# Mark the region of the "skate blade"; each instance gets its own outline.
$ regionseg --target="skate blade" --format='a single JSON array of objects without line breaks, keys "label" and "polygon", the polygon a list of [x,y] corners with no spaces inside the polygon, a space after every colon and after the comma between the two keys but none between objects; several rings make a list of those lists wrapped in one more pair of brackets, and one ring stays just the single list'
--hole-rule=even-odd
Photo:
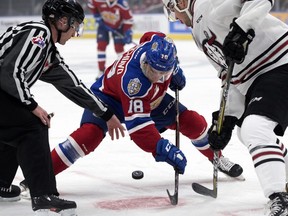
[{"label": "skate blade", "polygon": [[20,186],[19,186],[21,190],[21,191],[20,195],[22,199],[29,200],[31,200],[30,191],[28,187],[22,186],[20,183]]},{"label": "skate blade", "polygon": [[242,173],[240,176],[236,177],[232,177],[228,175],[225,173],[223,173],[223,174],[232,179],[239,181],[245,181],[246,180],[244,176],[243,175]]},{"label": "skate blade", "polygon": [[28,191],[22,191],[20,195],[21,197],[21,199],[30,200],[31,200],[30,192]]},{"label": "skate blade", "polygon": [[240,176],[236,177],[233,178],[239,181],[245,181],[246,180],[244,176],[241,174]]},{"label": "skate blade", "polygon": [[52,210],[48,209],[40,209],[34,212],[35,214],[33,215],[38,216],[77,216],[76,209],[69,209],[63,210],[59,212],[56,212],[51,209]]},{"label": "skate blade", "polygon": [[21,199],[20,196],[16,196],[18,197],[14,197],[8,198],[0,197],[0,202],[15,202],[20,200]]}]

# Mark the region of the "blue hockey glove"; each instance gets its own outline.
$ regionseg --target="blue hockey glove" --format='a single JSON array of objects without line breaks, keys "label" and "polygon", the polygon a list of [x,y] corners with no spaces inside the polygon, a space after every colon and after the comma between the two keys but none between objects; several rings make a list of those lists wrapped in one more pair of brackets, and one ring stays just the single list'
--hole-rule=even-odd
[{"label": "blue hockey glove", "polygon": [[100,14],[94,14],[94,16],[95,20],[98,25],[98,26],[102,26],[105,25],[103,20]]},{"label": "blue hockey glove", "polygon": [[223,45],[223,53],[225,56],[227,60],[231,60],[238,64],[241,64],[244,60],[248,50],[248,46],[252,41],[255,36],[255,33],[253,29],[250,29],[246,32],[244,32],[242,28],[235,22],[235,18],[232,23],[230,25],[230,31],[224,40]]},{"label": "blue hockey glove", "polygon": [[131,29],[130,29],[126,31],[124,35],[123,42],[126,44],[130,44],[132,41],[132,37],[133,33]]},{"label": "blue hockey glove", "polygon": [[98,27],[104,28],[108,31],[109,31],[113,32],[114,30],[114,29],[105,24],[105,23],[100,14],[94,14],[95,21],[98,23]]},{"label": "blue hockey glove", "polygon": [[218,133],[216,129],[216,127],[218,120],[219,111],[217,111],[212,113],[212,124],[208,131],[208,140],[212,150],[219,150],[224,149],[229,142],[231,138],[232,134],[232,132],[235,126],[238,119],[236,117],[232,116],[225,116],[224,119],[222,126],[221,132],[218,136]]},{"label": "blue hockey glove", "polygon": [[174,70],[173,73],[169,87],[172,91],[175,91],[176,89],[181,90],[185,87],[186,83],[186,77],[184,75],[183,70],[178,66],[180,65],[177,65]]},{"label": "blue hockey glove", "polygon": [[157,144],[156,155],[155,159],[157,162],[162,161],[162,162],[166,162],[172,166],[173,166],[175,170],[179,172],[180,174],[184,174],[185,169],[187,162],[185,155],[183,154],[181,150],[179,150],[176,146],[169,142],[169,140],[165,139],[160,139]]}]

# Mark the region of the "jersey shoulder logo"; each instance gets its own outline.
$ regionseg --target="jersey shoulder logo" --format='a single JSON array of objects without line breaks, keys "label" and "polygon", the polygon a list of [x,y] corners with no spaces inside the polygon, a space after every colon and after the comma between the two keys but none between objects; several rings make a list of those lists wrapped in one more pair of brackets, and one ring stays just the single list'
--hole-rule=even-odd
[{"label": "jersey shoulder logo", "polygon": [[255,97],[251,99],[248,105],[249,105],[254,102],[258,102],[263,98],[261,97]]},{"label": "jersey shoulder logo", "polygon": [[227,68],[227,67],[224,55],[222,51],[222,47],[221,43],[217,41],[217,37],[215,33],[210,30],[206,31],[203,31],[204,36],[205,34],[205,38],[202,42],[202,49],[205,55],[213,61],[218,65],[223,68]]},{"label": "jersey shoulder logo", "polygon": [[129,95],[134,95],[138,93],[140,91],[142,84],[138,78],[133,78],[135,79],[131,79],[128,84],[127,88]]},{"label": "jersey shoulder logo", "polygon": [[33,45],[34,44],[38,46],[42,49],[43,49],[45,45],[45,41],[43,37],[41,36],[35,36],[37,37],[33,37],[31,41]]}]

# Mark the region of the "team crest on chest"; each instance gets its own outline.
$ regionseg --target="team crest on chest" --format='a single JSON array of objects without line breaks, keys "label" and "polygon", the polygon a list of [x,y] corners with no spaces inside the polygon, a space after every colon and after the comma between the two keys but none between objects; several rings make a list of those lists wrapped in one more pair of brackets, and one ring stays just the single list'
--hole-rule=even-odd
[{"label": "team crest on chest", "polygon": [[133,78],[135,79],[131,79],[128,84],[127,88],[129,95],[133,95],[137,94],[140,90],[142,85],[139,79],[137,78]]}]

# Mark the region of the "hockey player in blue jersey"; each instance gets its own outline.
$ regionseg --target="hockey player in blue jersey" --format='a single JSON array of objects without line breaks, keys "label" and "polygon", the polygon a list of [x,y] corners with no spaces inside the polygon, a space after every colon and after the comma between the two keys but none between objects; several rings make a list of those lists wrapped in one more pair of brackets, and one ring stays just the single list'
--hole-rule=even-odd
[{"label": "hockey player in blue jersey", "polygon": [[[186,158],[183,152],[170,142],[169,140],[162,137],[160,133],[168,129],[175,130],[175,98],[166,92],[169,87],[174,91],[177,87],[180,91],[185,86],[186,80],[182,70],[177,63],[176,58],[176,48],[172,40],[167,38],[165,34],[158,32],[147,32],[141,37],[139,45],[132,48],[125,53],[108,68],[106,70],[103,77],[94,83],[91,88],[94,94],[109,106],[109,107],[125,125],[132,140],[144,151],[152,154],[156,161],[161,161],[166,162],[183,174],[186,166]],[[104,138],[107,131],[106,123],[99,118],[95,117],[88,109],[85,109],[81,122],[81,127],[69,135],[67,140],[55,147],[52,151],[52,159],[55,174],[58,174],[70,166],[78,159],[94,151]],[[207,123],[204,117],[192,110],[188,110],[184,105],[180,103],[180,111],[179,120],[181,133],[190,139],[192,143],[208,160],[212,161],[213,157],[213,153],[208,142],[207,131]],[[234,163],[221,155],[220,159],[219,168],[221,171],[232,177],[240,176],[243,170],[240,165]]]}]

